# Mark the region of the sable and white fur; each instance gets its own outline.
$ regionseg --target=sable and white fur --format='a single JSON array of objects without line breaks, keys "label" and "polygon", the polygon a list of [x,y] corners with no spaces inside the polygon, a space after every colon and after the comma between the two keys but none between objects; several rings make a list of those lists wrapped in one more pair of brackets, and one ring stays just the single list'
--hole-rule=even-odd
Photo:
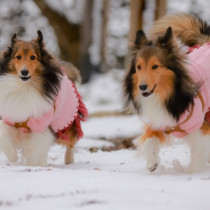
[{"label": "sable and white fur", "polygon": [[[204,22],[192,16],[186,15],[174,15],[176,16],[165,17],[155,23],[151,33],[151,39],[147,38],[143,31],[139,30],[136,35],[136,39],[132,46],[132,56],[130,68],[125,77],[124,84],[124,89],[126,105],[131,105],[145,123],[145,130],[139,141],[139,150],[146,159],[147,167],[149,171],[154,171],[157,167],[159,163],[159,149],[172,134],[168,135],[165,131],[165,127],[174,127],[177,123],[182,115],[187,110],[193,105],[194,98],[199,91],[202,84],[194,82],[188,73],[187,64],[187,57],[180,44],[180,40],[186,45],[192,46],[198,44],[203,44],[210,40],[209,26]],[[208,122],[204,121],[202,126],[198,130],[183,137],[189,145],[191,158],[189,166],[187,169],[188,172],[199,172],[210,159],[210,127]]]},{"label": "sable and white fur", "polygon": [[[60,86],[60,80],[62,73],[61,67],[58,61],[48,53],[44,46],[42,31],[38,31],[38,35],[37,38],[28,42],[17,39],[15,33],[12,38],[10,46],[8,48],[3,54],[0,60],[0,115],[6,116],[16,122],[25,122],[30,116],[39,117],[53,106],[55,98],[58,93]],[[67,132],[71,133],[71,143],[58,140],[50,127],[42,132],[23,132],[19,129],[6,123],[5,120],[0,120],[0,150],[4,152],[9,161],[17,161],[17,147],[22,149],[26,164],[32,166],[45,166],[47,162],[49,148],[57,139],[57,142],[66,145],[65,163],[68,164],[73,162],[73,149],[77,139],[77,135],[74,126]],[[78,72],[70,74],[70,78],[75,76],[72,80],[79,78]]]},{"label": "sable and white fur", "polygon": [[[24,83],[15,75],[5,75],[0,77],[0,89],[5,91],[0,91],[0,109],[8,116],[10,116],[17,121],[24,121],[27,117],[31,115],[38,116],[43,113],[49,110],[50,104],[48,101],[44,100],[38,91],[32,86],[28,83]],[[37,165],[42,166],[46,166],[47,156],[50,147],[55,139],[54,135],[52,133],[49,129],[41,133],[24,133],[6,124],[2,120],[1,125],[1,129],[0,146],[10,161],[17,161],[17,152],[15,148],[23,148],[27,166],[28,165],[35,166]]]}]

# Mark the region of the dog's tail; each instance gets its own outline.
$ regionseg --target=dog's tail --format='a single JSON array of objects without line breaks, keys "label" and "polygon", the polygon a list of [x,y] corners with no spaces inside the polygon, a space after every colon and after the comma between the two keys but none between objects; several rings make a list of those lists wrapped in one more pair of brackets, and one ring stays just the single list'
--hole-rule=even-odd
[{"label": "dog's tail", "polygon": [[79,83],[81,82],[81,78],[79,70],[72,64],[68,62],[61,60],[60,62],[63,69],[64,69],[67,76],[69,80],[70,80],[74,83],[78,82]]},{"label": "dog's tail", "polygon": [[204,21],[192,15],[184,14],[178,14],[176,15],[164,16],[164,17],[156,21],[153,26],[151,30],[150,34],[152,38],[155,38],[159,36],[164,35],[165,32],[168,27],[171,26],[176,37],[178,37],[184,44],[188,46],[201,45],[205,43],[210,42],[210,26]]}]

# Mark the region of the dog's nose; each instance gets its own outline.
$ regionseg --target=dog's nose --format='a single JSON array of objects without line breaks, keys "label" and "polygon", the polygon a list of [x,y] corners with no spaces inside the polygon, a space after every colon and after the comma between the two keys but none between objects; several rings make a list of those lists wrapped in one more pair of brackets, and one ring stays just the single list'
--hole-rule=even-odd
[{"label": "dog's nose", "polygon": [[22,76],[27,76],[29,72],[27,69],[23,69],[21,72]]},{"label": "dog's nose", "polygon": [[147,89],[148,85],[146,84],[142,84],[139,86],[140,90],[145,91]]}]

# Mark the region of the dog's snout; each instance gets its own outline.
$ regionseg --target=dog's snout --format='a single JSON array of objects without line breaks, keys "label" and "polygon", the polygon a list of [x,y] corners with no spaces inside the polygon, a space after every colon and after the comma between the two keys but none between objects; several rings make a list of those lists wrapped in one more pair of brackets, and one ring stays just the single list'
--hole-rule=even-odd
[{"label": "dog's snout", "polygon": [[23,69],[21,72],[22,76],[27,76],[29,72],[27,69]]},{"label": "dog's snout", "polygon": [[148,85],[146,84],[142,84],[139,86],[140,90],[145,91],[148,87]]},{"label": "dog's snout", "polygon": [[21,71],[19,76],[22,81],[28,81],[31,77],[30,72],[25,68],[24,67]]}]

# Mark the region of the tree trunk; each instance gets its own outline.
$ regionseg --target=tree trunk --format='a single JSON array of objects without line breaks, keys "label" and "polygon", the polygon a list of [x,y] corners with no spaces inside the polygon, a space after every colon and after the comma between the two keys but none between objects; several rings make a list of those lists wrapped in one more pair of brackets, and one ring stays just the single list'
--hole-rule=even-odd
[{"label": "tree trunk", "polygon": [[143,12],[144,8],[145,0],[131,0],[130,5],[130,29],[129,36],[128,38],[130,42],[134,42],[137,30],[142,29],[143,23]]},{"label": "tree trunk", "polygon": [[[131,0],[130,3],[130,28],[128,36],[128,45],[131,41],[133,43],[135,40],[137,30],[142,29],[143,23],[143,12],[145,5],[145,0]],[[127,56],[125,57],[124,66],[125,69],[128,69],[130,65],[130,50],[129,48]]]},{"label": "tree trunk", "polygon": [[110,0],[103,0],[102,15],[102,23],[101,40],[101,58],[102,68],[102,72],[106,72],[108,68],[106,59],[107,49],[106,41],[107,39],[107,28],[109,16],[109,12]]},{"label": "tree trunk", "polygon": [[47,18],[51,26],[53,27],[58,40],[58,44],[60,48],[60,55],[61,59],[68,61],[72,63],[76,66],[78,67],[79,66],[80,54],[80,25],[70,23],[65,16],[55,11],[49,7],[47,3],[43,0],[34,0],[34,1],[40,9],[41,10],[43,15]]},{"label": "tree trunk", "polygon": [[155,20],[156,20],[165,15],[166,13],[167,0],[156,0],[156,5],[155,16]]},{"label": "tree trunk", "polygon": [[90,60],[89,48],[91,44],[92,40],[92,12],[94,0],[86,0],[86,6],[85,4],[84,15],[81,30],[81,62],[80,69],[82,77],[82,82],[85,83],[89,81],[90,75],[93,67]]}]

